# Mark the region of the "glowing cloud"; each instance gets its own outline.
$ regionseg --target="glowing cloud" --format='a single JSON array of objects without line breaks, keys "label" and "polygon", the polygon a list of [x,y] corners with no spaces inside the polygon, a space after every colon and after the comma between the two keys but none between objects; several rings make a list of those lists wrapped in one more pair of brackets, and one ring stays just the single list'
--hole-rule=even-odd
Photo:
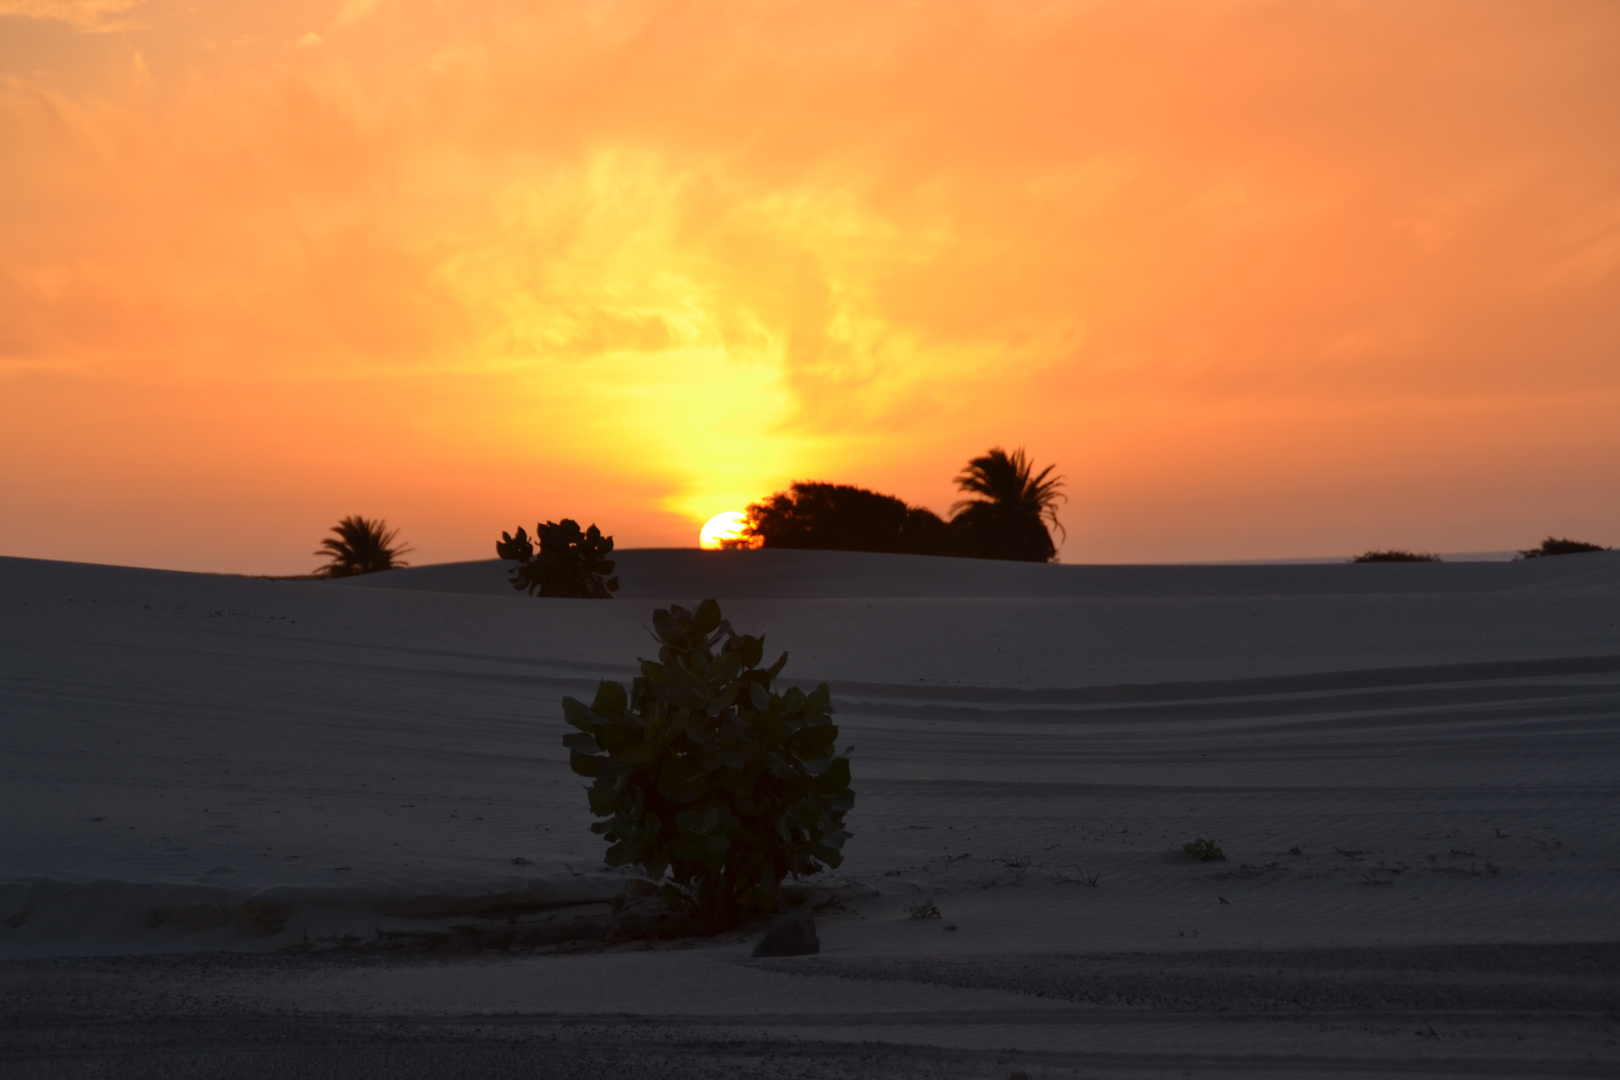
[{"label": "glowing cloud", "polygon": [[11,17],[57,20],[69,23],[83,30],[102,30],[118,28],[121,22],[115,17],[140,5],[144,0],[0,0],[0,18]]}]

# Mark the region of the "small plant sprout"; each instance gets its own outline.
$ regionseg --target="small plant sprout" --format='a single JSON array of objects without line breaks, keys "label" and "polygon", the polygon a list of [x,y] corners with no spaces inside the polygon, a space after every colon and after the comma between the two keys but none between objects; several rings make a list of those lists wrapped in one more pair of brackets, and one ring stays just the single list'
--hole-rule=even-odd
[{"label": "small plant sprout", "polygon": [[1290,849],[1289,854],[1296,857],[1302,856],[1304,854],[1300,846],[1296,845]]},{"label": "small plant sprout", "polygon": [[1222,849],[1215,841],[1198,838],[1183,845],[1183,851],[1200,862],[1225,861],[1226,857]]},{"label": "small plant sprout", "polygon": [[913,905],[907,906],[903,911],[911,918],[917,920],[938,919],[942,918],[942,913],[931,899],[926,899]]}]

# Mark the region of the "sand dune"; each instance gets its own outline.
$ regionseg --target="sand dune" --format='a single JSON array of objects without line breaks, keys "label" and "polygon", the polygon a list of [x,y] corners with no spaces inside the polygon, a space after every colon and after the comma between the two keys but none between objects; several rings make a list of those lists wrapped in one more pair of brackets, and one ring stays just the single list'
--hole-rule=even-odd
[{"label": "sand dune", "polygon": [[[14,958],[260,950],[501,917],[555,918],[619,894],[628,878],[603,871],[578,781],[566,771],[557,699],[631,672],[653,603],[718,595],[736,625],[790,651],[789,678],[831,681],[844,739],[856,745],[854,832],[816,962],[738,975],[746,945],[728,941],[658,959],[459,969],[466,1002],[568,1015],[659,1011],[604,990],[545,996],[624,964],[650,963],[694,985],[689,1007],[729,1031],[744,1021],[777,1036],[1074,1052],[1078,1028],[1039,1020],[1029,996],[1093,963],[1060,957],[1223,956],[1281,951],[1469,948],[1617,940],[1620,896],[1620,554],[1585,555],[1517,563],[1236,567],[1050,567],[841,553],[623,551],[624,599],[609,603],[533,600],[509,590],[495,561],[396,571],[350,582],[281,581],[0,559],[0,954]],[[349,1014],[432,996],[416,975],[369,979],[300,968],[274,992]],[[938,1015],[967,1009],[976,1024],[797,1022],[766,1020],[823,992],[879,1014],[899,984]],[[1559,960],[1584,989],[1548,1016],[1620,1009],[1613,963],[1588,976]],[[1218,840],[1228,860],[1195,864],[1179,848],[1196,835]],[[1485,979],[1506,1009],[1528,976],[1504,970]],[[1575,1042],[1612,1047],[1613,1025],[1594,1021]],[[902,908],[931,898],[945,918],[910,920]]]},{"label": "sand dune", "polygon": [[[1613,558],[1605,555],[1497,562],[1349,564],[1155,565],[1066,566],[924,556],[789,550],[711,552],[691,549],[631,549],[615,552],[616,572],[623,580],[618,599],[666,600],[672,597],[769,598],[976,597],[996,598],[1376,595],[1391,593],[1494,593],[1515,590],[1620,589],[1620,572]],[[502,560],[492,559],[405,569],[333,582],[342,587],[377,588],[513,596]]]}]

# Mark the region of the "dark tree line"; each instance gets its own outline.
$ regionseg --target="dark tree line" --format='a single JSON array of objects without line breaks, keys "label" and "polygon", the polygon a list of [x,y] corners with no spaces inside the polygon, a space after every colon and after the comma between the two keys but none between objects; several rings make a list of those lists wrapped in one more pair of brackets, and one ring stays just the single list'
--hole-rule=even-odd
[{"label": "dark tree line", "polygon": [[954,480],[965,497],[952,506],[949,520],[925,508],[910,506],[898,498],[854,486],[819,482],[799,482],[747,508],[749,523],[743,543],[765,547],[940,555],[1040,562],[1052,561],[1057,553],[1051,530],[1062,532],[1055,506],[1061,499],[1062,477],[1052,476],[1054,465],[1037,472],[1022,449],[1009,453],[998,446],[969,462]]}]

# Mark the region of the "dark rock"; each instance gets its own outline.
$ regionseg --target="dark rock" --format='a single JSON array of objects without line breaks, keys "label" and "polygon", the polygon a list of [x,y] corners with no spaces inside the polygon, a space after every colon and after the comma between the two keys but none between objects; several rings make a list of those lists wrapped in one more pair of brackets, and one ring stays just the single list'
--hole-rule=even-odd
[{"label": "dark rock", "polygon": [[751,955],[755,957],[778,957],[806,955],[819,953],[820,943],[816,931],[812,914],[809,910],[803,910],[785,917],[765,933]]}]

